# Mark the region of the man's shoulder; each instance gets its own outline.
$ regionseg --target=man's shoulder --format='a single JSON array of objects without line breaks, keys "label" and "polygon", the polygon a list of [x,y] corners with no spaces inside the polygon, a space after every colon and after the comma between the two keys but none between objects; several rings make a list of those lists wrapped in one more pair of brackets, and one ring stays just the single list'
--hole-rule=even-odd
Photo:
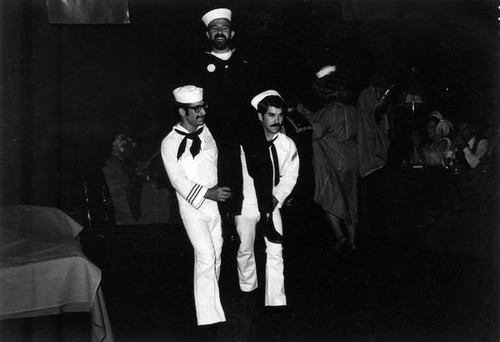
[{"label": "man's shoulder", "polygon": [[204,135],[208,135],[212,136],[211,130],[210,129],[206,123],[203,127],[203,131],[202,134]]},{"label": "man's shoulder", "polygon": [[295,142],[289,137],[284,133],[280,132],[278,134],[277,141],[279,141],[279,143],[285,147],[290,148],[292,147],[295,148]]},{"label": "man's shoulder", "polygon": [[162,146],[163,144],[172,143],[179,139],[179,133],[178,135],[175,131],[176,126],[172,127],[172,128],[168,134],[164,137],[162,141]]},{"label": "man's shoulder", "polygon": [[247,53],[246,53],[240,49],[234,49],[233,54],[232,52],[231,59],[234,61],[239,61],[246,64],[250,64],[250,60]]}]

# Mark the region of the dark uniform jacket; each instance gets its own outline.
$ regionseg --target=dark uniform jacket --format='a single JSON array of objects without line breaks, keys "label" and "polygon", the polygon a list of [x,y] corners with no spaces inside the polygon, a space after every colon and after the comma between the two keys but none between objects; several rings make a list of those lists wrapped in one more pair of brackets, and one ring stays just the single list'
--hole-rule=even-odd
[{"label": "dark uniform jacket", "polygon": [[233,191],[233,200],[221,206],[230,207],[228,211],[237,213],[241,210],[242,194],[242,178],[240,157],[240,144],[244,148],[247,159],[249,174],[254,178],[260,211],[272,211],[272,164],[267,152],[267,145],[264,134],[255,110],[250,104],[251,98],[261,91],[257,68],[242,57],[238,51],[234,50],[229,60],[223,60],[207,52],[204,53],[190,65],[185,75],[184,84],[191,84],[204,88],[204,98],[209,106],[207,113],[206,122],[210,127],[219,148],[219,161],[218,165],[219,185],[229,186]]}]

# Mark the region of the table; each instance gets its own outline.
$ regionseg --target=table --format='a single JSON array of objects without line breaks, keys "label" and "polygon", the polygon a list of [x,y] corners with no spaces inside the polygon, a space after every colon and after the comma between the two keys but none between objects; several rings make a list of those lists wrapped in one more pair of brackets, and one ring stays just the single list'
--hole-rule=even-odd
[{"label": "table", "polygon": [[35,206],[19,205],[0,208],[0,319],[20,318],[59,314],[65,312],[89,311],[92,323],[91,330],[92,341],[112,342],[114,339],[102,291],[100,287],[101,277],[101,270],[96,266],[83,254],[80,244],[76,238],[83,228],[75,221],[57,208]]}]

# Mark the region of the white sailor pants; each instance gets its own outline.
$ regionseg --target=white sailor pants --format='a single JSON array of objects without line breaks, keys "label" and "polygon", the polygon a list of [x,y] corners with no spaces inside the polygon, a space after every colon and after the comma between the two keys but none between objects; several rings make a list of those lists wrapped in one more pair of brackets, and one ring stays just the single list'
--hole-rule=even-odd
[{"label": "white sailor pants", "polygon": [[221,257],[221,253],[223,241],[221,227],[221,220],[219,216],[206,219],[207,218],[192,216],[194,217],[183,217],[183,222],[189,238],[194,250],[194,295],[197,319],[198,325],[206,325],[225,321],[225,315],[220,300],[218,281],[220,273]]},{"label": "white sailor pants", "polygon": [[[242,209],[242,214],[235,217],[237,229],[241,241],[237,253],[238,272],[240,288],[243,292],[250,292],[258,287],[258,283],[254,248],[254,244],[256,233],[256,226],[260,216],[257,205],[244,205]],[[265,306],[283,306],[287,304],[284,286],[284,265],[282,249],[282,244],[276,244],[270,242],[264,237],[266,246],[265,285]],[[279,209],[277,207],[273,213],[273,219],[276,230],[283,235],[283,227]]]}]

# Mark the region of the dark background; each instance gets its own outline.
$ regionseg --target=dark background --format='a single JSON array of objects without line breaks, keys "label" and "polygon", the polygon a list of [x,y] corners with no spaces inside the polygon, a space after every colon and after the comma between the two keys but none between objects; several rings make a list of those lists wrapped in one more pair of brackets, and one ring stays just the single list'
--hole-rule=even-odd
[{"label": "dark background", "polygon": [[6,205],[19,203],[55,206],[70,211],[82,202],[81,191],[83,181],[95,172],[109,153],[110,144],[115,134],[126,133],[132,135],[149,154],[157,151],[162,137],[168,132],[175,116],[171,108],[171,90],[179,85],[177,80],[186,60],[207,47],[201,16],[211,6],[229,6],[233,11],[236,34],[235,46],[260,65],[278,89],[307,103],[310,97],[310,76],[324,63],[342,63],[351,66],[358,91],[364,86],[371,71],[380,70],[396,80],[404,79],[412,67],[416,67],[418,77],[424,87],[431,105],[452,118],[465,114],[479,118],[489,125],[495,125],[498,108],[499,15],[498,1],[417,1],[351,0],[347,1],[291,0],[273,0],[217,2],[176,0],[129,0],[130,24],[49,24],[45,0],[0,0],[1,99],[0,164],[1,180],[0,203]]}]

